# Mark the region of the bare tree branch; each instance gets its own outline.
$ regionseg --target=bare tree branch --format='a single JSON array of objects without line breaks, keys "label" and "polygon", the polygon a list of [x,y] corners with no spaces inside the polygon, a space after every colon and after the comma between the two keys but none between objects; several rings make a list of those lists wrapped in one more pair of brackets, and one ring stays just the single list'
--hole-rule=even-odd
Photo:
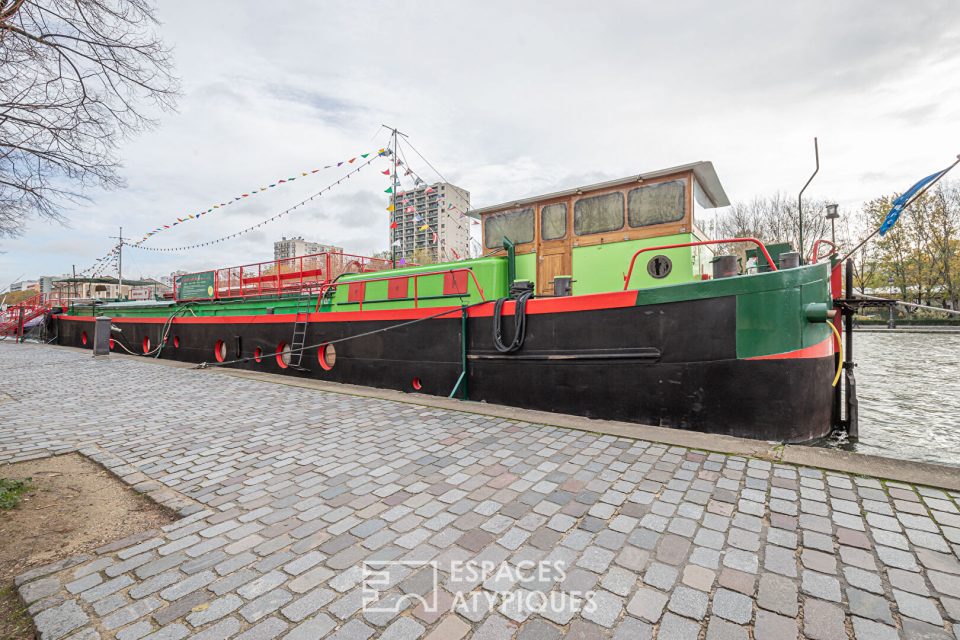
[{"label": "bare tree branch", "polygon": [[158,21],[150,0],[0,0],[0,237],[17,235],[31,215],[64,222],[63,208],[86,199],[90,187],[115,188],[124,185],[119,175],[118,146],[132,135],[154,126],[160,112],[173,108],[179,92],[178,80],[173,74],[172,54],[157,35]]}]

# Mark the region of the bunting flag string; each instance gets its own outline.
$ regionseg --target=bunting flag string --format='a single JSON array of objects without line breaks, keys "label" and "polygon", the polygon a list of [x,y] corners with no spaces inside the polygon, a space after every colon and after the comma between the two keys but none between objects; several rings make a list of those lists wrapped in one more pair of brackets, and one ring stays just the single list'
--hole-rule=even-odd
[{"label": "bunting flag string", "polygon": [[251,226],[226,236],[205,242],[175,247],[160,248],[143,246],[137,243],[126,244],[131,247],[143,250],[161,252],[170,252],[194,249],[208,246],[229,240],[252,231],[277,220],[303,206],[339,185],[353,175],[379,158],[388,154],[384,149],[353,169],[335,182],[330,184],[307,198],[269,218]]},{"label": "bunting flag string", "polygon": [[[404,215],[413,213],[415,222],[424,223],[423,217],[416,213],[416,209],[409,198],[404,197],[399,202],[403,205],[398,212],[388,208],[391,212],[391,229],[397,228],[397,224]],[[397,162],[399,166],[405,166],[404,177],[412,176],[413,185],[411,189],[402,188],[399,195],[406,196],[408,191],[414,190],[427,183],[416,171],[411,168],[408,161],[402,160],[398,157]],[[441,198],[437,200],[440,206],[447,205],[445,210],[458,212],[460,218],[465,218],[475,224],[480,224],[468,216],[467,212],[452,203],[447,203]],[[439,237],[435,229],[427,225],[419,226],[418,231],[428,231],[436,236],[433,240],[441,252],[445,252],[442,241],[437,242]],[[470,243],[477,243],[470,235],[470,229],[455,218],[449,219],[462,230],[466,231]],[[437,191],[432,187],[428,186],[423,192],[429,195]],[[451,250],[457,261],[461,258]],[[404,156],[401,149],[399,156]],[[397,175],[398,183],[401,176]]]},{"label": "bunting flag string", "polygon": [[343,160],[314,169],[302,171],[298,175],[276,180],[264,186],[245,192],[225,201],[214,204],[202,211],[182,217],[176,217],[176,221],[172,221],[168,224],[161,225],[145,234],[140,240],[126,245],[138,247],[155,235],[191,220],[197,220],[210,213],[269,190],[288,184],[300,178],[309,177],[323,170],[340,167],[346,164],[353,164],[359,159],[365,159],[374,154],[381,156],[386,154],[386,149],[379,149],[378,151],[363,153],[346,160]]},{"label": "bunting flag string", "polygon": [[[413,169],[412,169],[408,161],[403,163],[406,168],[405,175],[412,175],[414,182],[414,189],[427,182]],[[461,218],[467,218],[472,224],[479,224],[479,222],[469,217],[467,212],[451,203],[446,203],[448,211],[454,211],[458,213]],[[454,219],[454,221],[457,225],[461,229],[467,232],[468,238],[470,235],[469,227],[465,227]],[[436,192],[433,188],[428,186],[423,192],[428,194]],[[414,211],[415,207],[410,207],[404,210],[410,212]],[[445,202],[442,198],[437,200],[441,205]],[[410,201],[403,199],[404,205]],[[405,157],[401,149],[400,155]],[[442,179],[442,176],[438,176]]]},{"label": "bunting flag string", "polygon": [[83,276],[90,275],[92,276],[99,275],[110,262],[116,262],[116,259],[119,253],[119,245],[115,245],[107,254],[96,259],[92,265],[82,270],[76,272],[76,276]]}]

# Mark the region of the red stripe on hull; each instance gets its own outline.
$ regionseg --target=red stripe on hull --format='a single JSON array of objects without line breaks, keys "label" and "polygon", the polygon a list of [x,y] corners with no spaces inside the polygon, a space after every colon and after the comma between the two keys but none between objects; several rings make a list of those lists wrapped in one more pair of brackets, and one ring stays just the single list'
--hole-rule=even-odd
[{"label": "red stripe on hull", "polygon": [[[527,305],[527,314],[543,314],[621,308],[636,306],[636,291],[629,291],[564,297],[531,299]],[[443,312],[446,307],[423,307],[415,309],[405,309],[311,313],[308,322],[344,322],[417,319]],[[295,314],[272,315],[259,314],[252,315],[177,317],[173,324],[292,324]],[[113,318],[114,323],[130,323],[161,324],[167,321],[168,316],[131,316]],[[491,317],[493,313],[492,299],[489,304],[473,307],[468,310],[469,318]],[[61,320],[95,322],[95,317],[60,315]],[[450,315],[443,315],[441,319],[459,318],[460,306],[447,307]],[[511,301],[504,304],[502,312],[506,316],[513,315],[515,303]]]},{"label": "red stripe on hull", "polygon": [[792,359],[817,358],[834,355],[833,343],[835,338],[831,335],[830,337],[821,342],[814,345],[797,350],[782,353],[744,358],[746,360],[769,360]]}]

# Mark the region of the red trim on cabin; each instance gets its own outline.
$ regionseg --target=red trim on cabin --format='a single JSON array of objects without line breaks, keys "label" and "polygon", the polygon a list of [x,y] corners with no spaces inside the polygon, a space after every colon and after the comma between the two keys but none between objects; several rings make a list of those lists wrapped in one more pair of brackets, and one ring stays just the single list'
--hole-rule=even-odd
[{"label": "red trim on cabin", "polygon": [[443,295],[466,295],[468,285],[467,274],[464,270],[457,272],[444,273],[443,291]]},{"label": "red trim on cabin", "polygon": [[398,278],[388,281],[388,299],[404,299],[409,297],[409,278]]},{"label": "red trim on cabin", "polygon": [[363,302],[365,297],[365,286],[366,282],[360,281],[362,282],[353,282],[348,284],[348,302]]},{"label": "red trim on cabin", "polygon": [[811,346],[796,350],[782,353],[744,358],[746,360],[767,360],[790,359],[818,358],[834,355],[834,350],[833,345],[835,336],[831,336],[821,342]]}]

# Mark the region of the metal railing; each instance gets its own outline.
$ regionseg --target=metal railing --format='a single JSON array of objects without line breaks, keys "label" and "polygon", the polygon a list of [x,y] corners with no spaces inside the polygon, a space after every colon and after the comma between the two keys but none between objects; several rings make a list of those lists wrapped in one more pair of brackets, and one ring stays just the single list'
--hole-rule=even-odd
[{"label": "metal railing", "polygon": [[630,281],[637,258],[643,253],[651,251],[666,250],[678,248],[716,244],[725,244],[749,242],[757,245],[759,251],[761,251],[772,271],[778,271],[764,244],[757,238],[747,238],[738,238],[700,241],[648,247],[639,250],[633,256],[627,273],[624,277],[625,282],[623,290],[628,290]]},{"label": "metal railing", "polygon": [[[814,242],[811,254],[810,261],[811,264],[816,264],[820,258],[826,258],[838,253],[838,246],[833,241],[825,239],[819,239]],[[831,249],[828,253],[822,256],[819,255],[820,244],[828,244]]]},{"label": "metal railing", "polygon": [[[212,295],[186,298],[192,300],[212,300],[299,294],[317,291],[324,285],[344,273],[361,273],[381,271],[393,267],[390,260],[343,253],[326,252],[290,258],[223,268],[212,270],[213,276]],[[174,300],[183,300],[177,281],[174,285]],[[202,274],[209,272],[197,272],[180,277]]]}]

